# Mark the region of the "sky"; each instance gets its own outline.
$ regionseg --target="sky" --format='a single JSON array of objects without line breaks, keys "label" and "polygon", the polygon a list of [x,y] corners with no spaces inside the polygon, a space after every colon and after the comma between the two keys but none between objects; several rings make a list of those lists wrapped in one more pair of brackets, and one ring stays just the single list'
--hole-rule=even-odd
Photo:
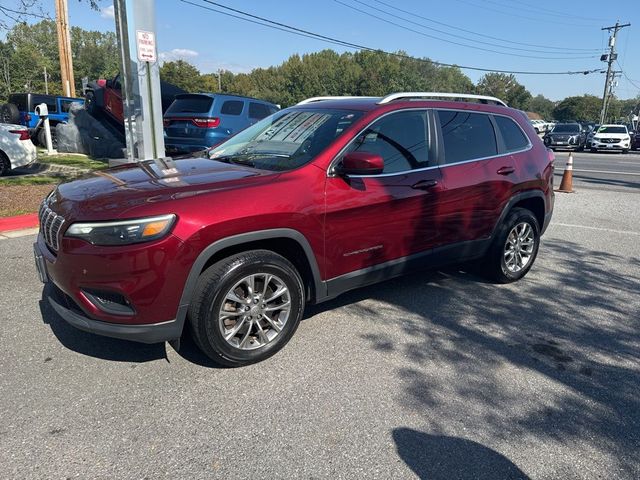
[{"label": "sky", "polygon": [[[619,0],[609,3],[593,0],[444,0],[315,0],[215,0],[217,3],[298,28],[353,43],[387,51],[404,50],[410,55],[458,65],[501,70],[547,72],[581,71],[606,68],[606,63],[600,61],[600,55],[606,51],[609,34],[600,28],[616,24],[616,20],[632,25],[619,31],[616,46],[619,64],[614,67],[624,72],[615,91],[619,98],[633,98],[640,94],[640,5],[637,0]],[[291,55],[309,53],[331,48],[339,52],[354,50],[254,24],[178,0],[156,0],[157,46],[160,58],[166,60],[184,59],[194,64],[205,74],[221,68],[236,72],[249,72],[252,68],[279,65]],[[541,94],[553,100],[586,93],[601,96],[604,88],[604,73],[585,75],[532,75],[516,74],[516,78],[534,95]],[[100,11],[91,10],[87,0],[69,0],[69,20],[71,25],[93,30],[114,30],[113,8],[111,0],[100,0]],[[475,83],[485,72],[462,69]],[[43,9],[54,15],[54,0],[42,0]],[[223,10],[203,0],[187,0],[192,3]]]}]

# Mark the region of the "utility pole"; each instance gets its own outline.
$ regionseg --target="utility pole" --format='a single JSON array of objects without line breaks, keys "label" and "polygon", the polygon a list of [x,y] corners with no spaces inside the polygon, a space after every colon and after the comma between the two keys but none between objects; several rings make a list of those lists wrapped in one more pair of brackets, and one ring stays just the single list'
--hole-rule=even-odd
[{"label": "utility pole", "polygon": [[615,52],[616,37],[619,30],[623,28],[631,25],[630,23],[622,24],[621,25],[618,20],[614,26],[604,27],[600,30],[606,30],[612,33],[609,39],[609,46],[610,50],[608,55],[601,55],[601,61],[607,61],[608,65],[605,81],[600,119],[600,124],[604,124],[605,122],[609,93],[611,90],[613,82],[612,73],[612,64],[617,59],[617,55]]},{"label": "utility pole", "polygon": [[221,79],[222,69],[218,69],[217,73],[218,85],[218,92],[221,92]]},{"label": "utility pole", "polygon": [[60,61],[62,88],[64,95],[71,97],[76,97],[71,50],[70,34],[68,20],[68,13],[67,0],[55,0],[56,18],[56,22],[58,38],[58,45]]}]

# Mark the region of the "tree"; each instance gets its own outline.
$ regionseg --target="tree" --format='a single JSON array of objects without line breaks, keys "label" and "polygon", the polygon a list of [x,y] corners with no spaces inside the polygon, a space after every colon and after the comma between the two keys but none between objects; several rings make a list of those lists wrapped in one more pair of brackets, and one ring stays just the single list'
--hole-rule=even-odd
[{"label": "tree", "polygon": [[[17,0],[9,6],[0,5],[0,31],[9,30],[13,25],[17,24],[26,23],[27,20],[40,19],[50,20],[49,16],[43,8],[43,2],[40,0]],[[86,0],[92,9],[97,10],[99,0]],[[78,0],[81,2],[84,0]]]},{"label": "tree", "polygon": [[194,66],[188,62],[183,60],[175,60],[177,61],[165,62],[160,68],[160,76],[162,80],[170,83],[192,93],[204,90],[203,89],[203,84],[199,70]]},{"label": "tree", "polygon": [[593,95],[584,95],[580,96],[567,97],[556,106],[553,111],[553,117],[560,121],[591,121],[598,122],[601,109],[601,99]]},{"label": "tree", "polygon": [[532,97],[530,93],[524,86],[518,83],[514,75],[509,75],[501,73],[488,73],[481,78],[477,85],[477,90],[479,94],[494,96],[504,101],[511,107],[523,110],[527,110]]},{"label": "tree", "polygon": [[555,106],[554,102],[540,94],[530,99],[528,110],[535,113],[539,114],[542,119],[551,120],[553,117],[553,110]]}]

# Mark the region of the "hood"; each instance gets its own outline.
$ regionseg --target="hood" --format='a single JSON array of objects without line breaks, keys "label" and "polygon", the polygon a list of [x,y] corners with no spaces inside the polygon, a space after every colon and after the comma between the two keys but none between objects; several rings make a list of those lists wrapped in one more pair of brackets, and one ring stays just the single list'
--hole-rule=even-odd
[{"label": "hood", "polygon": [[178,160],[158,161],[147,161],[95,172],[81,179],[59,185],[48,200],[56,212],[68,218],[102,220],[107,219],[126,218],[128,211],[135,207],[200,195],[226,189],[242,187],[271,180],[279,175],[278,173],[223,163],[205,158],[187,158]]},{"label": "hood", "polygon": [[594,136],[600,138],[624,139],[628,139],[630,135],[626,133],[595,133]]}]

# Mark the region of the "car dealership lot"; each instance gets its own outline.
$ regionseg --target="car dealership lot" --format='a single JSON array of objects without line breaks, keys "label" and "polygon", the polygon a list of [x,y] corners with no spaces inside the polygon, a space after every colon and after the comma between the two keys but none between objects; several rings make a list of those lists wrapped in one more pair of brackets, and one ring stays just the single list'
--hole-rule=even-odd
[{"label": "car dealership lot", "polygon": [[[638,478],[640,474],[640,330],[640,155],[574,153],[574,194],[557,194],[554,219],[542,241],[539,257],[529,275],[513,285],[494,285],[457,268],[417,274],[348,293],[331,302],[310,308],[291,344],[270,360],[242,369],[217,369],[187,339],[179,353],[164,345],[140,345],[86,334],[66,325],[47,305],[39,302],[43,292],[33,266],[31,236],[0,241],[0,269],[3,292],[0,298],[0,392],[0,469],[7,478],[79,477],[84,478],[328,478],[457,478]],[[562,173],[566,154],[557,152],[557,180]]]}]

